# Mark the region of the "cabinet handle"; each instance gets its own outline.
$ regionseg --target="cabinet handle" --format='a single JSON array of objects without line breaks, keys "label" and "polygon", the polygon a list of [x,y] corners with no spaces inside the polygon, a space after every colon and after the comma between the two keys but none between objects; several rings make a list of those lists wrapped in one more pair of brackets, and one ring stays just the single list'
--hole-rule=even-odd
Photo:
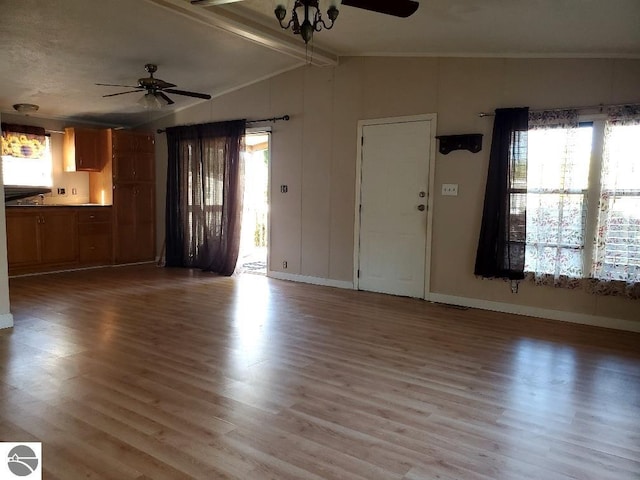
[{"label": "cabinet handle", "polygon": [[95,215],[90,215],[89,217],[90,219],[94,219],[95,217]]}]

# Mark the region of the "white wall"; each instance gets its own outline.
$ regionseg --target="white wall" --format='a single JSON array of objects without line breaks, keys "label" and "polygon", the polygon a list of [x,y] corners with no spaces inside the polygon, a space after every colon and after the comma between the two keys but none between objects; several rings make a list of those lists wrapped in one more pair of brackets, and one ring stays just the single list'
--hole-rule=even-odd
[{"label": "white wall", "polygon": [[4,202],[4,184],[2,180],[2,161],[0,156],[0,328],[7,328],[13,326],[13,317],[10,311],[7,257],[6,242],[6,224]]},{"label": "white wall", "polygon": [[[617,297],[594,296],[584,292],[523,284],[518,294],[512,294],[507,282],[476,279],[473,272],[491,141],[492,119],[478,117],[477,113],[501,107],[528,106],[535,108],[551,108],[640,101],[640,60],[606,59],[513,59],[360,57],[342,59],[338,67],[303,67],[177,113],[152,127],[241,118],[253,119],[290,114],[292,121],[273,124],[271,207],[271,266],[284,273],[344,282],[352,281],[352,269],[357,121],[361,119],[437,113],[438,134],[484,133],[483,150],[478,154],[462,151],[436,156],[436,185],[432,244],[431,289],[443,299],[465,299],[507,306],[515,311],[552,310],[565,320],[596,319],[601,325],[640,327],[640,301]],[[164,241],[164,201],[166,162],[166,144],[163,134],[157,141],[158,246]],[[437,191],[442,183],[459,183],[459,196],[443,198]],[[281,184],[288,184],[288,194],[279,193]],[[284,260],[289,264],[286,270],[281,267]]]}]

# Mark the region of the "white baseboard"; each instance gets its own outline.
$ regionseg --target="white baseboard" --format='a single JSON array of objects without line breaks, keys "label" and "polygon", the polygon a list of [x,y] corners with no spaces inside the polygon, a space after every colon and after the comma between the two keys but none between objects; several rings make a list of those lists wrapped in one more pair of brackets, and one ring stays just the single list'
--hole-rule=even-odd
[{"label": "white baseboard", "polygon": [[8,314],[0,314],[0,329],[9,328],[13,327],[14,326],[13,317],[11,313],[6,313]]},{"label": "white baseboard", "polygon": [[348,289],[353,289],[354,287],[353,283],[348,281],[342,281],[329,279],[318,277],[300,275],[296,274],[292,274],[270,270],[267,274],[268,277],[283,280],[305,283],[317,285]]},{"label": "white baseboard", "polygon": [[640,322],[572,312],[554,310],[542,308],[490,301],[475,298],[461,297],[436,293],[430,293],[427,300],[433,302],[475,308],[506,313],[536,317],[554,320],[622,330],[640,333]]}]

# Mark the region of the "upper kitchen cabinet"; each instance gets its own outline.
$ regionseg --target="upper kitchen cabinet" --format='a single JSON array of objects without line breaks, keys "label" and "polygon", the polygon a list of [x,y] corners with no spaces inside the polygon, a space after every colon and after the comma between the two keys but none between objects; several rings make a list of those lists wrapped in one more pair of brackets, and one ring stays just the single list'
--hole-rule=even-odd
[{"label": "upper kitchen cabinet", "polygon": [[107,131],[103,130],[87,128],[70,127],[65,129],[64,154],[63,169],[67,172],[79,171],[98,172],[103,169],[105,162]]},{"label": "upper kitchen cabinet", "polygon": [[155,148],[154,144],[155,140],[153,135],[145,132],[121,130],[116,130],[112,132],[112,145],[113,175],[114,183],[145,182],[153,182],[155,177]]}]

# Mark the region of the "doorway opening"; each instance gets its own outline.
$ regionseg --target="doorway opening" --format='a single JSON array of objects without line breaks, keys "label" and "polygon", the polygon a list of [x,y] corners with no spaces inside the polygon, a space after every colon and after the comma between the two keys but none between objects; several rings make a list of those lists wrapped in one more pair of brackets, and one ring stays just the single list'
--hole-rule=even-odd
[{"label": "doorway opening", "polygon": [[270,133],[264,132],[248,132],[245,137],[246,148],[243,153],[245,161],[245,178],[244,201],[241,231],[241,240],[236,272],[240,274],[244,273],[266,275],[268,263],[268,226],[269,204],[268,200],[269,170]]}]

